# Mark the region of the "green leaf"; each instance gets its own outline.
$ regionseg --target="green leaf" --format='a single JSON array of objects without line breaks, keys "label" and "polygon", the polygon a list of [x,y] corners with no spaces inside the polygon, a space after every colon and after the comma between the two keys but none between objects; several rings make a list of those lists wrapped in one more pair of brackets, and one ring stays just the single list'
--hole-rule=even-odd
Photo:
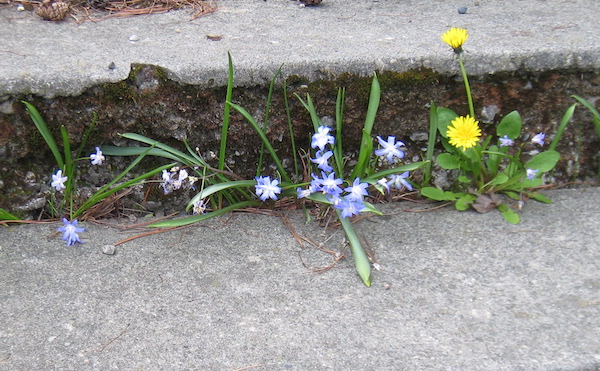
[{"label": "green leaf", "polygon": [[457,200],[456,199],[455,208],[460,211],[464,211],[468,209],[473,202],[477,197],[475,195],[469,194],[465,194]]},{"label": "green leaf", "polygon": [[500,149],[495,145],[491,145],[487,151],[482,151],[482,153],[488,154],[488,158],[486,162],[488,169],[490,173],[497,173],[498,171],[500,160],[504,157],[497,154],[502,152],[496,152]]},{"label": "green leaf", "polygon": [[[193,157],[187,154],[168,145],[162,143],[156,140],[138,134],[132,133],[127,133],[120,135],[124,138],[141,142],[168,152],[172,155],[174,155],[176,160],[183,163],[187,165],[196,165],[196,159]],[[201,165],[206,166],[206,163]],[[145,151],[147,148],[142,149]]]},{"label": "green leaf", "polygon": [[569,107],[563,116],[556,133],[554,138],[547,149],[551,150],[555,150],[565,130],[568,123],[571,119],[574,113],[577,103],[575,103]]},{"label": "green leaf", "polygon": [[26,108],[33,122],[52,152],[57,164],[59,168],[64,170],[64,162],[63,157],[57,145],[55,140],[42,117],[39,112],[34,106],[27,102],[23,101],[21,103],[25,104]]},{"label": "green leaf", "polygon": [[511,139],[516,139],[520,135],[522,124],[522,120],[520,114],[516,111],[512,111],[501,120],[497,127],[496,132],[498,137],[502,137],[507,136]]},{"label": "green leaf", "polygon": [[578,101],[593,114],[593,123],[597,134],[600,138],[600,114],[590,102],[576,95],[571,96]]},{"label": "green leaf", "polygon": [[447,108],[441,107],[437,107],[437,113],[438,129],[442,137],[445,138],[447,137],[446,132],[447,132],[447,128],[450,124],[458,115],[453,111]]},{"label": "green leaf", "polygon": [[20,219],[16,216],[5,210],[1,208],[0,209],[0,220],[18,220]]},{"label": "green leaf", "polygon": [[402,173],[406,171],[413,171],[418,169],[422,167],[428,163],[428,161],[419,161],[421,162],[416,162],[395,167],[381,171],[371,175],[367,178],[363,179],[363,181],[372,184],[376,184],[378,180],[389,175]]},{"label": "green leaf", "polygon": [[504,219],[508,222],[512,224],[518,224],[520,221],[520,217],[515,211],[510,208],[505,204],[499,204],[497,208],[500,212]]},{"label": "green leaf", "polygon": [[460,175],[457,180],[461,183],[465,183],[468,184],[472,182],[472,180],[468,177],[464,175]]},{"label": "green leaf", "polygon": [[448,153],[443,153],[439,155],[438,155],[436,159],[437,163],[443,168],[449,170],[454,169],[458,169],[460,166],[460,160],[458,157]]},{"label": "green leaf", "polygon": [[429,162],[425,166],[423,172],[423,185],[429,184],[431,177],[431,162],[433,159],[434,150],[437,137],[438,125],[438,119],[437,108],[436,103],[432,101],[430,106],[429,115],[429,130],[428,143],[426,155],[425,159]]},{"label": "green leaf", "polygon": [[238,105],[228,102],[234,109],[244,116],[258,134],[262,142],[266,147],[283,179],[286,181],[291,183],[291,180],[285,169],[282,164],[279,157],[274,149],[271,144],[264,131],[258,124],[252,116],[242,107]]},{"label": "green leaf", "polygon": [[238,203],[230,205],[221,209],[216,210],[212,212],[205,214],[200,214],[178,219],[158,222],[153,224],[149,225],[149,227],[158,228],[166,228],[182,226],[191,224],[218,216],[226,213],[232,211],[245,208],[251,206],[256,206],[260,203],[256,201],[243,201]]},{"label": "green leaf", "polygon": [[[224,109],[223,124],[221,132],[221,137],[219,153],[219,160],[218,167],[220,170],[224,170],[226,154],[228,131],[230,120],[230,114],[231,106],[226,103]],[[232,99],[233,88],[234,78],[234,68],[231,54],[228,51],[228,80],[226,94],[226,102],[230,102]]]},{"label": "green leaf", "polygon": [[504,173],[499,173],[488,183],[491,185],[498,185],[506,183],[509,179],[508,175],[507,175]]},{"label": "green leaf", "polygon": [[355,262],[355,267],[358,274],[365,286],[370,287],[371,285],[371,279],[370,262],[349,219],[341,217],[341,211],[336,209],[337,215],[348,239]]},{"label": "green leaf", "polygon": [[380,85],[376,74],[374,74],[372,82],[366,117],[362,132],[361,145],[357,162],[352,171],[351,178],[363,177],[366,173],[372,153],[373,145],[373,139],[371,135],[380,101]]},{"label": "green leaf", "polygon": [[509,191],[502,192],[510,198],[514,200],[520,200],[521,198],[520,194],[515,192]]},{"label": "green leaf", "polygon": [[538,178],[532,179],[525,179],[517,185],[519,186],[514,189],[522,189],[533,188],[541,186],[543,183],[543,179],[539,177]]},{"label": "green leaf", "polygon": [[434,200],[441,201],[454,201],[465,195],[461,193],[453,193],[448,191],[444,191],[438,188],[432,187],[425,187],[421,189],[421,195]]},{"label": "green leaf", "polygon": [[220,192],[227,189],[251,187],[257,184],[257,180],[243,180],[239,181],[231,181],[219,183],[210,186],[205,188],[191,199],[185,209],[188,210],[193,207],[194,203],[206,198],[213,194]]},{"label": "green leaf", "polygon": [[551,199],[544,195],[540,193],[535,192],[533,193],[529,193],[528,196],[536,200],[537,201],[549,204],[553,203],[553,201]]},{"label": "green leaf", "polygon": [[536,155],[529,160],[526,164],[526,168],[531,169],[539,170],[540,173],[548,172],[554,168],[560,158],[560,154],[554,150],[547,150]]}]

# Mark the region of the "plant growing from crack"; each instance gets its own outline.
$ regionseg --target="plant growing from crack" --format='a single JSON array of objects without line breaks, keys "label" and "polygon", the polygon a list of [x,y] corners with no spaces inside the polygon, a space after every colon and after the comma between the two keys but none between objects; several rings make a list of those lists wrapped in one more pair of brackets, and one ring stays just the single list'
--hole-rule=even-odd
[{"label": "plant growing from crack", "polygon": [[[421,189],[421,195],[435,200],[454,202],[456,209],[465,210],[471,207],[481,213],[497,208],[507,222],[517,224],[520,219],[519,214],[498,195],[503,194],[516,201],[516,208],[520,209],[526,199],[531,198],[542,202],[551,203],[550,199],[535,190],[544,183],[543,175],[553,170],[560,157],[556,147],[568,123],[572,117],[577,103],[573,104],[567,109],[551,142],[545,150],[545,133],[538,133],[529,141],[522,140],[525,136],[522,132],[522,120],[520,114],[516,111],[511,112],[502,119],[496,128],[496,140],[492,135],[482,139],[482,132],[476,119],[471,90],[463,59],[463,46],[468,37],[467,29],[453,28],[442,35],[442,40],[452,48],[459,64],[465,88],[469,110],[467,116],[460,116],[452,110],[431,104],[430,113],[430,136],[427,159],[432,159],[435,142],[438,132],[445,151],[436,157],[435,161],[442,169],[458,171],[458,192],[445,191],[438,188],[426,186]],[[425,184],[430,180],[431,168],[426,167]]]},{"label": "plant growing from crack", "polygon": [[[381,148],[374,151],[372,132],[381,94],[377,75],[373,77],[368,108],[364,125],[360,151],[355,165],[347,172],[341,139],[343,127],[344,89],[340,89],[337,94],[335,127],[329,127],[323,124],[309,95],[304,99],[297,97],[310,115],[314,130],[311,140],[312,153],[306,163],[305,173],[310,174],[310,179],[299,179],[299,158],[294,156],[294,174],[289,173],[268,139],[266,131],[271,97],[275,81],[281,70],[276,73],[270,85],[265,116],[262,125],[242,107],[231,101],[234,69],[230,55],[227,95],[219,156],[218,168],[213,168],[195,151],[186,142],[187,154],[157,141],[132,133],[123,134],[124,138],[138,141],[149,146],[124,148],[105,146],[101,148],[109,155],[137,155],[143,152],[177,161],[181,165],[171,171],[164,170],[162,187],[166,192],[178,188],[190,177],[188,171],[194,172],[196,177],[202,179],[200,190],[189,202],[186,209],[195,215],[156,223],[150,227],[174,227],[202,221],[233,210],[254,206],[276,207],[279,201],[302,199],[331,207],[337,216],[348,240],[355,262],[356,271],[365,285],[371,286],[371,264],[349,219],[362,212],[381,214],[368,200],[370,190],[383,193],[389,192],[390,188],[413,189],[408,180],[409,172],[423,166],[426,162],[398,165],[395,160],[403,158],[402,143],[392,136],[385,139],[377,137]],[[275,174],[261,175],[263,156],[259,162],[255,179],[241,179],[224,168],[229,121],[229,112],[231,108],[243,116],[261,139],[262,149],[268,153],[276,170]],[[378,157],[386,158],[390,166],[385,169],[377,169]],[[292,148],[296,147],[290,119],[289,121]],[[223,203],[224,199],[229,203],[226,207]]]}]

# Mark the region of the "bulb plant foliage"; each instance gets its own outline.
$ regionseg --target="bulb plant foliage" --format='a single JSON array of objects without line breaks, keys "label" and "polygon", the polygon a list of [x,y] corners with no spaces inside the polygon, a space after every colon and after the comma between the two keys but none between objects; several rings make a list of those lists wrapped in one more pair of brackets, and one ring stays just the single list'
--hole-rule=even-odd
[{"label": "bulb plant foliage", "polygon": [[[286,201],[296,199],[324,205],[335,212],[345,233],[355,261],[356,271],[366,286],[371,284],[371,264],[349,219],[363,212],[381,214],[369,200],[374,194],[381,193],[386,194],[392,189],[412,189],[413,185],[408,180],[410,172],[425,165],[426,161],[407,164],[398,163],[404,156],[403,143],[390,136],[386,138],[377,137],[379,148],[375,149],[372,133],[380,98],[380,89],[377,75],[373,77],[369,102],[358,159],[352,168],[347,167],[341,140],[343,128],[344,89],[340,89],[337,94],[335,127],[325,126],[319,117],[309,94],[304,98],[297,96],[302,105],[309,113],[314,130],[311,140],[311,151],[304,152],[305,173],[310,174],[310,179],[302,179],[299,170],[302,166],[296,152],[295,140],[290,120],[288,120],[291,146],[294,150],[294,162],[293,171],[285,168],[267,136],[269,108],[275,81],[281,71],[277,71],[271,83],[262,125],[247,110],[231,101],[234,71],[231,56],[229,56],[229,73],[226,105],[217,168],[211,167],[203,157],[186,143],[187,153],[146,137],[132,133],[122,134],[125,138],[140,142],[147,147],[119,147],[105,146],[101,149],[109,155],[137,155],[145,153],[177,161],[178,165],[170,170],[163,170],[161,186],[166,194],[185,186],[195,188],[198,192],[188,203],[187,210],[193,213],[187,217],[155,223],[151,227],[174,227],[202,221],[230,211],[251,206],[276,207]],[[261,155],[254,179],[241,179],[224,167],[226,155],[230,108],[244,117],[262,141]],[[276,170],[273,174],[263,174],[263,161],[269,161],[262,156],[262,151],[266,152]],[[282,93],[287,97],[285,82]],[[383,159],[389,166],[381,167]]]},{"label": "bulb plant foliage", "polygon": [[[62,217],[64,225],[57,230],[64,233],[63,238],[68,246],[82,242],[76,233],[83,232],[83,228],[77,227],[78,217],[86,217],[85,212],[110,196],[120,191],[142,183],[156,174],[172,165],[165,165],[129,180],[123,180],[147,153],[141,153],[127,168],[108,183],[97,188],[93,194],[85,200],[80,200],[78,192],[78,182],[79,176],[76,165],[82,161],[90,161],[92,166],[102,166],[106,159],[100,147],[95,147],[95,152],[87,156],[82,156],[88,138],[94,127],[96,119],[95,114],[93,121],[85,132],[80,145],[76,151],[72,151],[68,132],[63,124],[60,128],[60,138],[62,142],[62,148],[58,144],[38,110],[31,103],[23,102],[38,131],[50,149],[56,162],[57,170],[51,175],[50,190],[50,198],[48,204],[49,214],[53,217]],[[13,215],[0,213],[2,220],[16,219]]]},{"label": "bulb plant foliage", "polygon": [[[447,108],[439,107],[432,103],[430,111],[430,134],[439,135],[445,151],[437,156],[435,161],[442,169],[458,171],[458,185],[454,192],[425,185],[421,190],[422,195],[434,200],[454,202],[457,210],[465,210],[471,207],[482,214],[496,208],[508,222],[516,224],[520,219],[516,210],[521,208],[525,200],[532,198],[538,201],[550,203],[550,199],[535,190],[544,184],[543,176],[554,169],[560,157],[556,149],[557,144],[573,114],[577,103],[570,106],[565,113],[552,141],[548,145],[545,139],[546,133],[522,133],[522,117],[516,110],[504,116],[495,129],[495,135],[485,136],[476,117],[469,83],[463,59],[463,47],[468,37],[467,29],[452,28],[442,35],[442,40],[452,48],[459,64],[464,83],[469,110],[468,114],[462,116]],[[431,168],[427,167],[424,178],[429,181]],[[429,143],[431,154],[435,139]]]}]

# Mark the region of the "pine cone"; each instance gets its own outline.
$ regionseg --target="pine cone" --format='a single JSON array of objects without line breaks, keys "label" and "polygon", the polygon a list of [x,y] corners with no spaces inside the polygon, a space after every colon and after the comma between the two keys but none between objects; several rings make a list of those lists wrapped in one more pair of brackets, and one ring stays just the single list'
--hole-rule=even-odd
[{"label": "pine cone", "polygon": [[68,15],[69,11],[69,5],[67,2],[60,0],[45,0],[35,8],[35,13],[41,17],[45,20],[54,21],[61,21]]},{"label": "pine cone", "polygon": [[300,0],[300,2],[307,6],[319,5],[318,4],[323,0]]}]

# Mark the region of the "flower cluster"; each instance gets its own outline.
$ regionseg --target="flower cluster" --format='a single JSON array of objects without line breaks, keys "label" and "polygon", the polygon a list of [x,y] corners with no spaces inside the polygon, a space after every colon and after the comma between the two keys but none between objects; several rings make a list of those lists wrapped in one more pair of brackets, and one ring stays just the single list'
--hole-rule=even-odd
[{"label": "flower cluster", "polygon": [[[326,150],[327,145],[334,146],[335,138],[329,134],[330,128],[326,126],[320,126],[312,138],[311,147],[316,150],[315,158],[311,158],[311,162],[315,163],[320,170],[320,174],[311,173],[312,179],[307,189],[297,187],[297,198],[307,197],[314,193],[324,193],[335,208],[341,210],[341,216],[345,218],[357,215],[365,209],[364,199],[369,195],[368,190],[369,184],[357,177],[352,182],[348,182],[349,186],[343,188],[344,180],[336,175],[328,161],[333,155],[333,150]],[[396,141],[395,136],[389,136],[386,140],[377,136],[381,148],[375,151],[375,155],[385,157],[389,163],[395,163],[396,158],[400,159],[404,158],[404,152],[399,149],[405,145],[400,141]],[[410,175],[406,172],[400,175],[393,175],[388,178],[381,178],[376,184],[389,191],[391,187],[400,189],[404,187],[412,191],[412,186],[405,180]]]},{"label": "flower cluster", "polygon": [[[544,146],[545,134],[544,132],[540,132],[532,137],[531,142],[534,145]],[[505,136],[499,138],[499,147],[512,147],[514,144],[514,140],[508,137],[508,135],[503,135]],[[533,169],[527,168],[525,173],[526,179],[531,180],[536,179],[540,169]]]},{"label": "flower cluster", "polygon": [[184,188],[195,189],[194,184],[198,179],[198,177],[190,176],[187,170],[175,166],[168,171],[163,169],[162,174],[162,181],[160,185],[165,195],[177,190]]}]

